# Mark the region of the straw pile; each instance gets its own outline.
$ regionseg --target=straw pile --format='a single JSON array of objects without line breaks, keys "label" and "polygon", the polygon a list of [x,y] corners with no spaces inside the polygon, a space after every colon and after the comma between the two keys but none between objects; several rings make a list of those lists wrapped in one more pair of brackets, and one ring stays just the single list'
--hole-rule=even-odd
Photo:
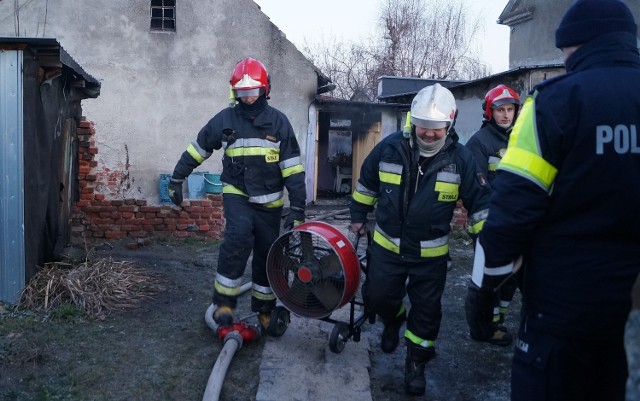
[{"label": "straw pile", "polygon": [[23,290],[19,304],[19,308],[49,312],[64,304],[72,304],[91,318],[104,319],[112,310],[132,308],[138,305],[142,301],[151,297],[163,289],[157,278],[137,267],[131,262],[116,262],[109,258],[95,261],[87,261],[75,267],[68,263],[47,263],[30,281],[27,287]]}]

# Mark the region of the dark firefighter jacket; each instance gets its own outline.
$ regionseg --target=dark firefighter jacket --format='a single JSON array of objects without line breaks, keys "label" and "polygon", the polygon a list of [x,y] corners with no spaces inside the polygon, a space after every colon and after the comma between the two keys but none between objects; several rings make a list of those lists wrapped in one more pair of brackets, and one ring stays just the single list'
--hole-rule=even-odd
[{"label": "dark firefighter jacket", "polygon": [[579,48],[567,61],[567,74],[541,83],[526,100],[511,134],[507,151],[498,168],[504,171],[494,180],[490,215],[479,238],[486,255],[484,277],[494,284],[504,272],[491,267],[504,266],[522,254],[524,258],[523,294],[529,318],[526,323],[563,336],[598,337],[621,336],[630,305],[631,286],[640,269],[640,215],[635,208],[640,204],[640,62],[635,36],[611,32],[595,39]]},{"label": "dark firefighter jacket", "polygon": [[213,150],[224,148],[222,179],[224,193],[234,193],[248,196],[250,201],[272,207],[282,206],[285,185],[289,193],[290,206],[304,210],[306,197],[304,171],[301,161],[299,146],[290,123],[284,114],[271,106],[267,105],[253,120],[244,116],[241,107],[226,108],[217,114],[200,130],[196,141],[190,144],[183,154],[174,171],[174,178],[183,178],[189,175],[192,170],[212,155]]},{"label": "dark firefighter jacket", "polygon": [[497,173],[497,167],[507,148],[508,138],[506,130],[497,126],[492,122],[488,122],[468,140],[465,146],[470,150],[477,162],[480,170],[487,178],[491,185]]},{"label": "dark firefighter jacket", "polygon": [[363,163],[357,185],[350,208],[352,222],[367,222],[367,213],[375,209],[376,226],[372,240],[387,250],[407,257],[416,258],[442,257],[448,254],[448,236],[456,202],[461,197],[468,212],[469,232],[475,235],[480,231],[486,217],[490,191],[484,176],[478,175],[476,164],[471,153],[457,141],[457,134],[452,130],[442,150],[432,158],[427,159],[419,166],[419,153],[417,147],[411,148],[401,132],[392,133],[374,147]]}]

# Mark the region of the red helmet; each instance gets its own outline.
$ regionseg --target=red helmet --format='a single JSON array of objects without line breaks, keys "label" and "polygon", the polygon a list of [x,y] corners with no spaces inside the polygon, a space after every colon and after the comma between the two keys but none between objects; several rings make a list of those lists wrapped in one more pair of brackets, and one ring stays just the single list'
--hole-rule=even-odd
[{"label": "red helmet", "polygon": [[270,87],[270,78],[264,65],[258,60],[251,58],[245,58],[236,65],[231,76],[230,83],[233,91],[236,98],[246,96],[259,96],[263,94],[268,98]]},{"label": "red helmet", "polygon": [[508,86],[501,84],[491,89],[486,93],[484,101],[482,104],[483,116],[486,121],[490,121],[492,117],[492,109],[508,103],[514,104],[515,108],[515,115],[517,116],[520,105],[520,102],[518,94]]}]

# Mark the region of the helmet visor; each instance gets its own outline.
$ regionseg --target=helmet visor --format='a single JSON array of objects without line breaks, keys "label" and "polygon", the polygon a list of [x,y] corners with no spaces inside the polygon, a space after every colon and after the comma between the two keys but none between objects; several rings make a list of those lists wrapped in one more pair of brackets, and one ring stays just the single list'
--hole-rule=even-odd
[{"label": "helmet visor", "polygon": [[261,88],[243,89],[234,89],[235,96],[236,98],[243,97],[260,96],[265,93],[265,88],[263,87],[259,87]]},{"label": "helmet visor", "polygon": [[427,129],[434,129],[447,128],[449,124],[449,121],[444,121],[430,120],[418,118],[411,115],[411,123],[419,127]]},{"label": "helmet visor", "polygon": [[513,104],[514,106],[519,104],[520,103],[516,100],[512,98],[504,98],[506,99],[501,99],[497,100],[492,103],[491,107],[494,108],[507,104]]}]

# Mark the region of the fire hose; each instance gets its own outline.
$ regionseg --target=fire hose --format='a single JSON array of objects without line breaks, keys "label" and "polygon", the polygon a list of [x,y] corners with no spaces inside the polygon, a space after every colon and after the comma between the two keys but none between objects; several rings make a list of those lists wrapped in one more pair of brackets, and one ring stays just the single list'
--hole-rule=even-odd
[{"label": "fire hose", "polygon": [[[235,322],[230,326],[219,327],[213,318],[213,314],[216,308],[215,304],[211,304],[207,309],[205,313],[205,323],[224,341],[224,345],[216,361],[209,377],[203,398],[203,401],[215,401],[219,400],[223,382],[228,368],[236,351],[242,347],[243,342],[253,340],[259,337],[259,332],[256,328],[249,325],[242,321]],[[240,293],[241,294],[251,289],[252,283],[250,282],[241,286]]]}]

